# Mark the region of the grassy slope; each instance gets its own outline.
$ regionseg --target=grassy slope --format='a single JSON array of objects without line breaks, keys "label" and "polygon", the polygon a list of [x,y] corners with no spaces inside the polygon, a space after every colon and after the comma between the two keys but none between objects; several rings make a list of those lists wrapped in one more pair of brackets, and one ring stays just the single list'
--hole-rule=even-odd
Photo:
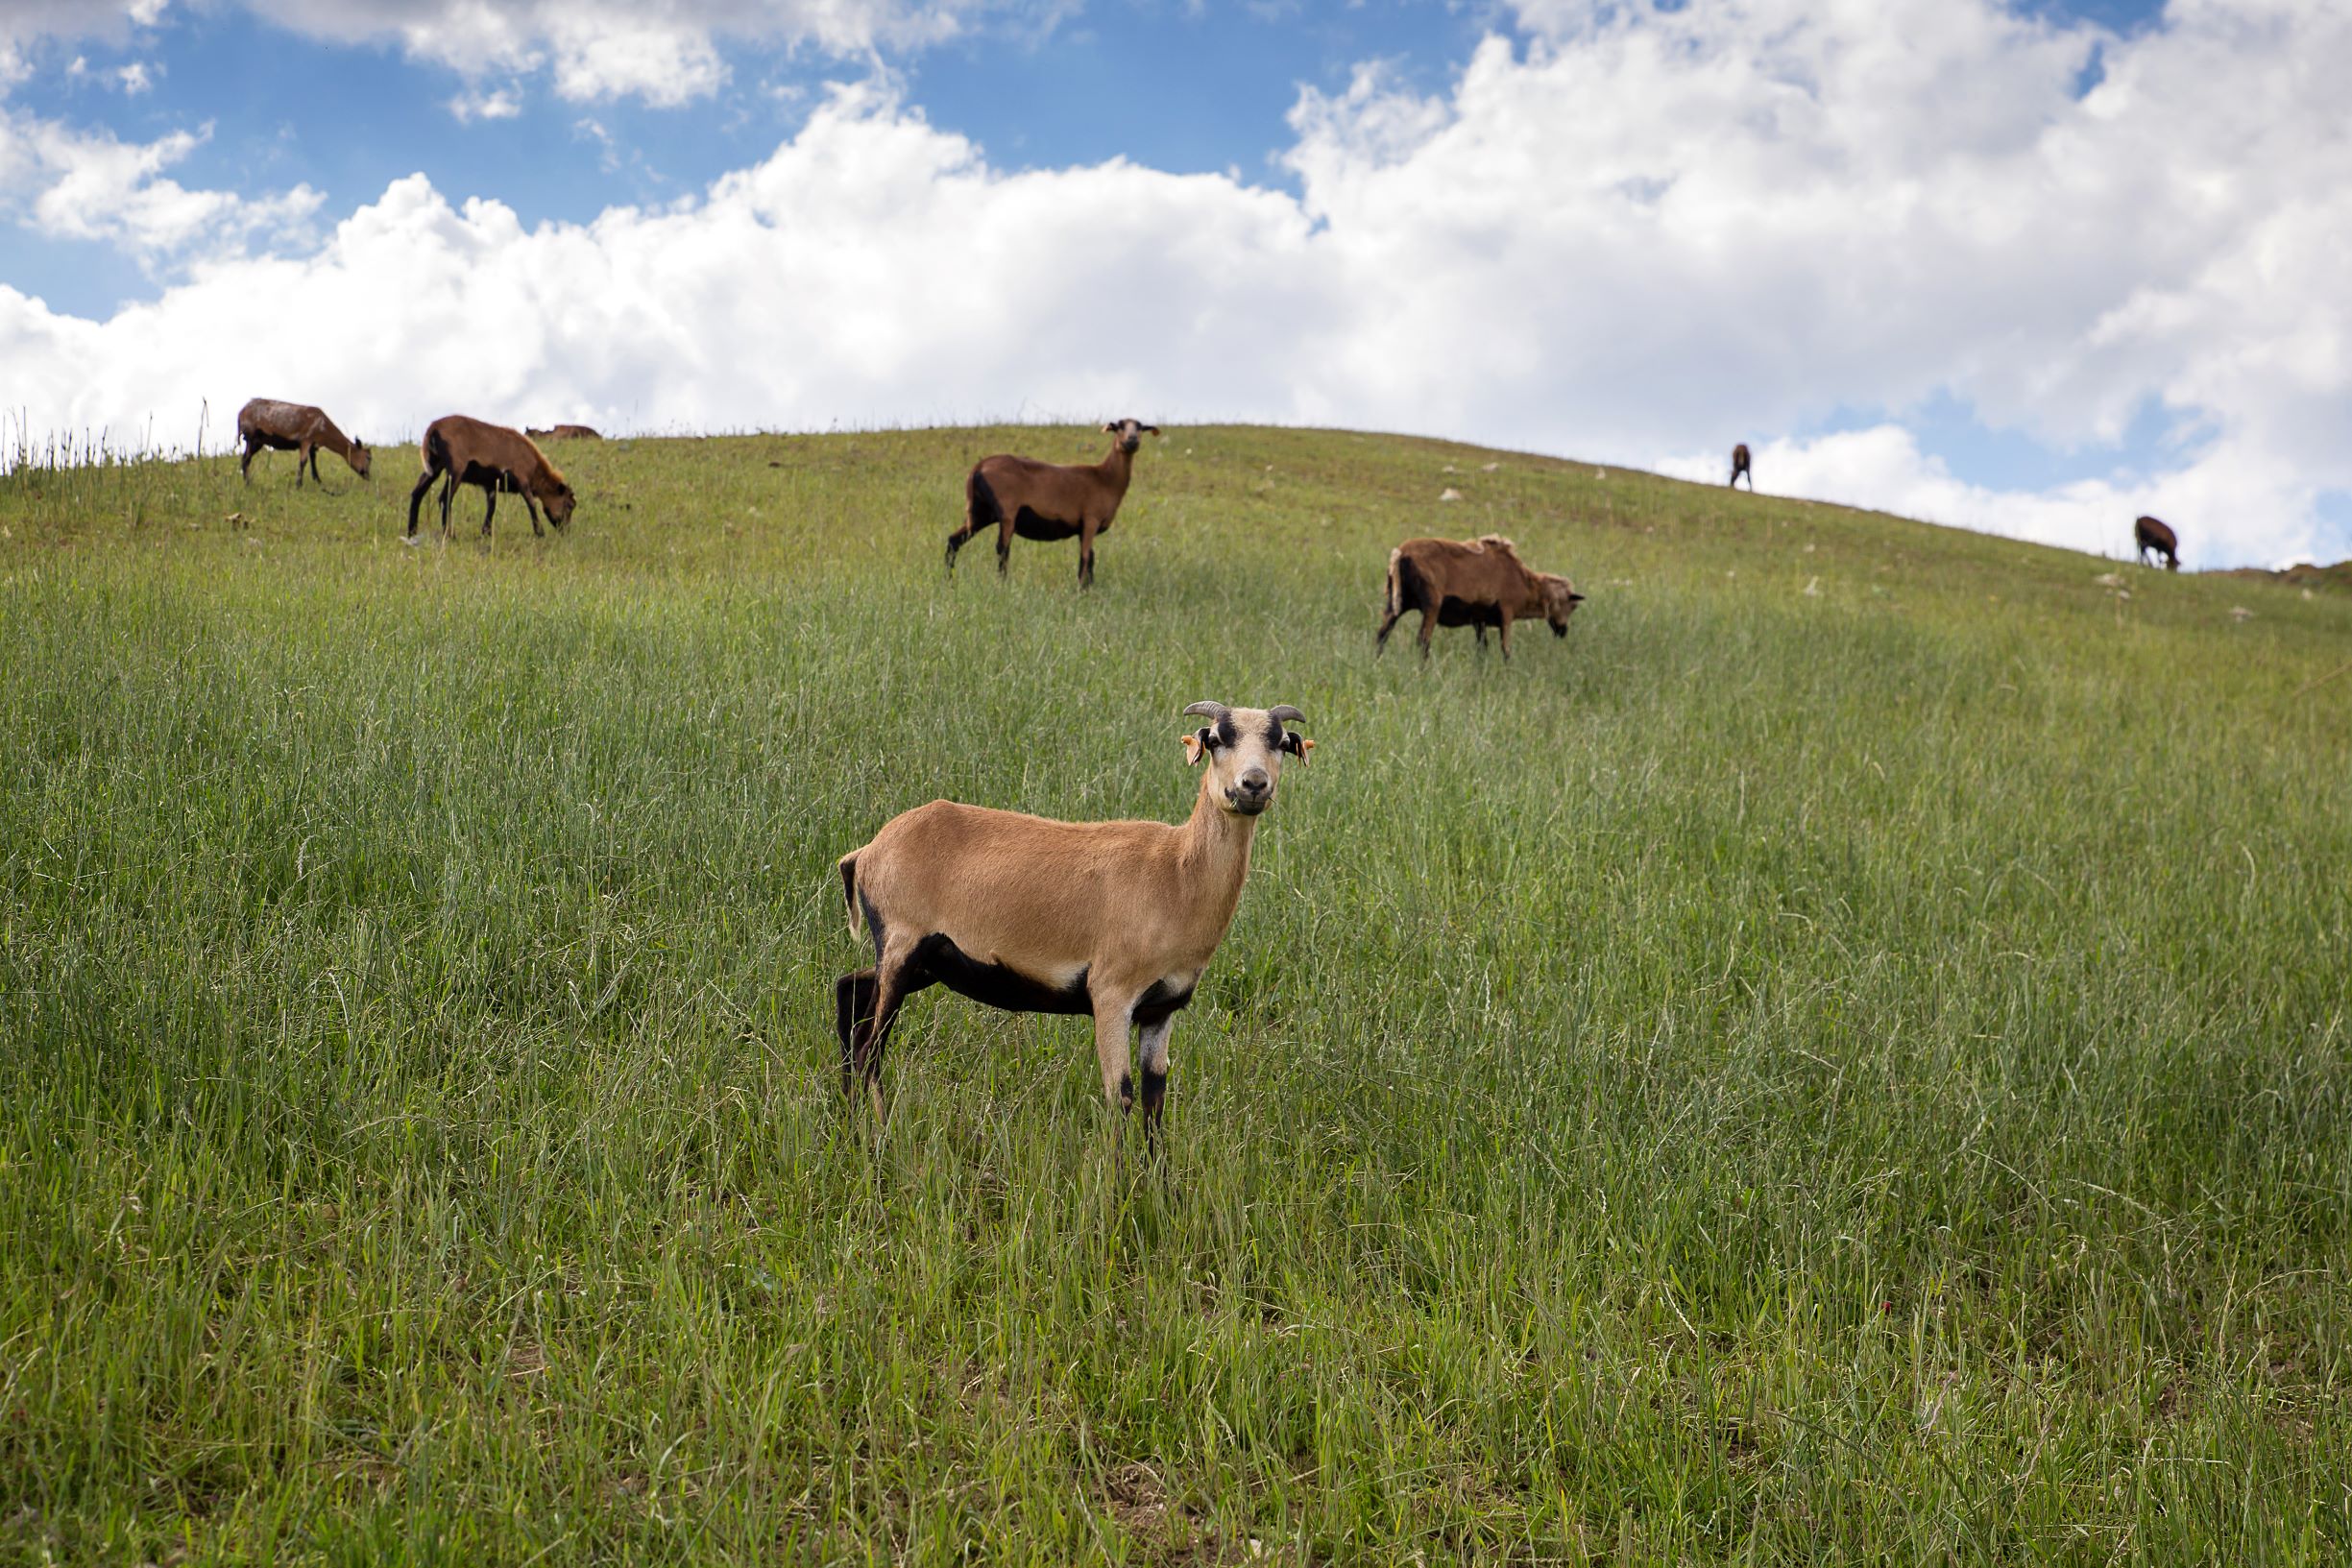
[{"label": "grassy slope", "polygon": [[[1006,585],[982,545],[945,581],[938,547],[981,452],[1090,453],[1093,435],[1003,430],[615,445],[562,452],[587,498],[570,540],[402,549],[396,538],[410,452],[322,495],[209,463],[0,480],[0,1556],[580,1561],[584,1556],[1135,1558],[1532,1556],[2327,1560],[2352,1550],[2352,1146],[2345,1010],[2352,772],[2352,602],[2134,567],[2119,602],[2088,558],[1858,514],[1421,441],[1221,427],[1153,443],[1086,598],[1069,546],[1019,545]],[[1304,708],[1317,764],[1286,779],[1228,943],[1176,1031],[1171,1173],[1138,1170],[1106,1127],[1083,1022],[1005,1018],[934,992],[902,1022],[879,1144],[836,1106],[828,983],[855,960],[830,866],[893,811],[938,795],[1075,816],[1182,814],[1178,709],[1198,697]],[[1534,628],[1508,668],[1451,632],[1429,665],[1370,643],[1386,548],[1409,533],[1493,528],[1591,593],[1564,644]]]}]

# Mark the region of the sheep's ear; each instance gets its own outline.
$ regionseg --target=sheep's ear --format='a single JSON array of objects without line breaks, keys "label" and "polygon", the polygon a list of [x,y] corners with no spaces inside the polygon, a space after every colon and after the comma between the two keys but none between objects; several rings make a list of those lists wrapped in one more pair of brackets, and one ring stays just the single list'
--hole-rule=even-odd
[{"label": "sheep's ear", "polygon": [[1105,432],[1116,433],[1119,429],[1118,422],[1105,422],[1101,428]]},{"label": "sheep's ear", "polygon": [[1198,765],[1210,749],[1211,731],[1204,727],[1195,732],[1182,736],[1181,740],[1186,752],[1186,762],[1188,766]]},{"label": "sheep's ear", "polygon": [[1309,761],[1308,754],[1318,742],[1293,733],[1285,735],[1282,750],[1296,756],[1302,766]]}]

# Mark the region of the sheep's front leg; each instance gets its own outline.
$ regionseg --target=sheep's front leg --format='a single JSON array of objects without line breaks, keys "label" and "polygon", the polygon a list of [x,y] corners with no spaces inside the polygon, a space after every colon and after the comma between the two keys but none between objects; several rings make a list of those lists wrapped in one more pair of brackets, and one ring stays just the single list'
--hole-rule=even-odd
[{"label": "sheep's front leg", "polygon": [[1094,1012],[1099,1061],[1106,1103],[1115,1110],[1126,1112],[1132,1104],[1134,1088],[1129,1067],[1129,1038],[1134,998],[1124,994],[1114,1001],[1098,998]]},{"label": "sheep's front leg", "polygon": [[1156,1143],[1170,1066],[1169,1043],[1175,1016],[1171,1014],[1153,1024],[1143,1026],[1140,1031],[1139,1051],[1141,1073],[1140,1099],[1147,1138]]},{"label": "sheep's front leg", "polygon": [[1091,588],[1094,581],[1094,543],[1100,529],[1092,517],[1081,521],[1079,571],[1079,584],[1080,588]]}]

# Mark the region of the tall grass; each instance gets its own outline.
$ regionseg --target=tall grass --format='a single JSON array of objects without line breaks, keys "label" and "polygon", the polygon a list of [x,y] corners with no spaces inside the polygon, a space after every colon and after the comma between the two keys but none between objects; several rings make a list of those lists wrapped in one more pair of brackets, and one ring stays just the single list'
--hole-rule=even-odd
[{"label": "tall grass", "polygon": [[[452,545],[402,546],[405,453],[299,494],[267,457],[248,489],[224,458],[115,473],[0,477],[0,1549],[19,1559],[443,1562],[884,1560],[2340,1561],[2352,1549],[2352,1158],[2345,985],[2352,859],[2351,603],[2133,569],[2119,598],[2092,559],[1858,514],[1427,442],[1221,427],[1153,443],[1085,596],[1068,545],[939,569],[967,464],[989,449],[1091,456],[1092,434],[1011,429],[605,444],[559,453],[585,499],[570,537],[534,542],[519,514],[484,547],[471,492]],[[1083,1021],[1004,1017],[932,992],[901,1020],[879,1132],[836,1103],[829,981],[857,959],[830,868],[893,811],[939,795],[1071,816],[1181,814],[1180,707],[1198,698],[1302,707],[1317,761],[1285,777],[1238,920],[1176,1034],[1169,1160],[1154,1170],[1103,1111]],[[1429,664],[1370,644],[1386,549],[1407,534],[1494,529],[1591,594],[1564,642],[1526,631],[1510,666],[1446,633]]]}]

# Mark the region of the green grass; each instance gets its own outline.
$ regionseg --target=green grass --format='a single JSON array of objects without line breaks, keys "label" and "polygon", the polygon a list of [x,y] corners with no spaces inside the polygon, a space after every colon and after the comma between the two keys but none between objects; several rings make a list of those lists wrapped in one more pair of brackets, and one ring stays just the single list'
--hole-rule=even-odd
[{"label": "green grass", "polygon": [[[1091,457],[1094,434],[1003,430],[620,443],[560,451],[585,499],[570,538],[534,541],[517,506],[485,551],[469,493],[453,546],[399,543],[410,451],[298,494],[278,458],[247,491],[225,461],[33,470],[0,480],[0,1559],[34,1561],[1364,1561],[2335,1562],[2352,1553],[2352,984],[2351,599],[2136,567],[1856,513],[1419,440],[1205,427],[1152,444],[1087,596],[1070,544],[938,564],[968,463],[990,449]],[[1237,922],[1176,1034],[1169,1160],[1156,1171],[1103,1109],[1085,1021],[1000,1016],[937,991],[910,1004],[892,1046],[882,1132],[837,1103],[829,983],[859,958],[831,868],[893,812],[937,796],[1079,817],[1184,813],[1179,709],[1198,698],[1304,709],[1316,764],[1285,776]],[[1511,666],[1447,632],[1429,664],[1370,641],[1387,548],[1408,534],[1492,529],[1590,593],[1564,642],[1529,629]]]}]

